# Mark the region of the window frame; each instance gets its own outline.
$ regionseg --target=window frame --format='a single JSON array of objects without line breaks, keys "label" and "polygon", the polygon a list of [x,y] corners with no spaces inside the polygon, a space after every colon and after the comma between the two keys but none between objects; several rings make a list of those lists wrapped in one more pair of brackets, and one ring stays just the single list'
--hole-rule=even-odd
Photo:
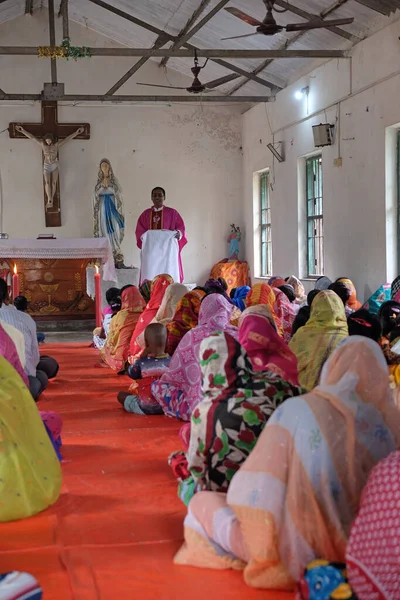
[{"label": "window frame", "polygon": [[[324,275],[325,267],[324,243],[323,212],[323,162],[322,153],[318,153],[305,158],[305,179],[306,237],[306,277],[310,279],[316,279]],[[309,167],[312,164],[313,180],[313,186],[310,194]],[[310,245],[311,241],[314,249],[313,256],[314,262],[312,270],[310,262],[312,258],[310,251]],[[320,260],[321,268],[317,267],[317,255],[320,255]],[[314,204],[312,214],[310,214],[310,203]],[[316,244],[317,239],[321,240],[318,245],[319,251]],[[314,168],[318,161],[319,163],[318,169]],[[310,237],[310,224],[313,233]]]},{"label": "window frame", "polygon": [[[260,269],[260,278],[272,277],[272,227],[271,210],[269,188],[269,170],[267,169],[257,173],[258,181],[258,193],[259,215],[259,232],[260,236],[259,243]],[[263,268],[265,264],[265,269]]]}]

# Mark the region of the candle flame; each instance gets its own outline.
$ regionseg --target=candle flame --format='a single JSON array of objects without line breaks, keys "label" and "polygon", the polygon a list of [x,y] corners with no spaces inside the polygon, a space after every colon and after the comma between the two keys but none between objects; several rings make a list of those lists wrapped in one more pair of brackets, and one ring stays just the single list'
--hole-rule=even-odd
[{"label": "candle flame", "polygon": [[99,268],[96,264],[95,266],[96,272],[97,275],[99,272]]},{"label": "candle flame", "polygon": [[18,265],[14,264],[14,269],[13,267],[14,274],[17,274],[17,266]]}]

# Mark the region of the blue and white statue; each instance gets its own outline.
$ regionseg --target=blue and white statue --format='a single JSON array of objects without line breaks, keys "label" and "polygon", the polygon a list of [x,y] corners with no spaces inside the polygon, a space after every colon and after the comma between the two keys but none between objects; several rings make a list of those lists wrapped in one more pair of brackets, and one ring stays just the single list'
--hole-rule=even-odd
[{"label": "blue and white statue", "polygon": [[122,191],[119,183],[113,172],[111,164],[108,159],[102,159],[100,163],[97,182],[95,188],[93,198],[94,222],[94,237],[108,237],[112,248],[116,268],[124,268],[124,258],[120,247],[124,237],[125,225]]}]

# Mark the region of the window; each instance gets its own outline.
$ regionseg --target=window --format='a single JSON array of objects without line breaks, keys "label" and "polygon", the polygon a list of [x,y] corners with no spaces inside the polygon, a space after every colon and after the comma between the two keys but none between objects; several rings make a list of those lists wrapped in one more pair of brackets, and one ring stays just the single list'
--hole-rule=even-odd
[{"label": "window", "polygon": [[259,173],[259,187],[260,209],[260,238],[261,242],[260,246],[261,252],[261,265],[260,274],[262,278],[272,274],[272,251],[271,228],[271,213],[269,197],[269,174],[267,170],[263,172]]},{"label": "window", "polygon": [[306,188],[307,232],[307,275],[312,277],[316,276],[320,276],[324,274],[323,212],[323,196],[322,173],[322,156],[318,155],[306,159]]}]

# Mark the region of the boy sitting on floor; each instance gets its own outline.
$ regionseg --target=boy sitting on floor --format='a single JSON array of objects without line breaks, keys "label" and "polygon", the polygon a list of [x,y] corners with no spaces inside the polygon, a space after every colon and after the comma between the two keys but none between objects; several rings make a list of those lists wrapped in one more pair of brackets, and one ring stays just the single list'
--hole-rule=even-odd
[{"label": "boy sitting on floor", "polygon": [[136,414],[145,415],[163,414],[163,410],[151,394],[151,384],[162,376],[169,367],[171,357],[165,351],[167,339],[167,330],[165,326],[159,323],[151,323],[145,330],[145,342],[146,346],[142,356],[135,361],[128,369],[128,376],[136,381],[131,386],[128,392],[119,392],[118,397],[118,401],[124,408],[128,412]]}]

